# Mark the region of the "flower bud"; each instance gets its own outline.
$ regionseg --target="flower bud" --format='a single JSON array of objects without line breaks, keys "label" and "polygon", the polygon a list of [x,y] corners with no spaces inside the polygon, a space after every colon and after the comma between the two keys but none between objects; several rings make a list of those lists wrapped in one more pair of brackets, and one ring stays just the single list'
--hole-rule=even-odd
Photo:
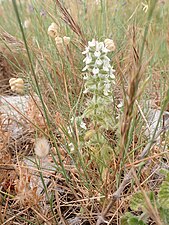
[{"label": "flower bud", "polygon": [[58,25],[57,27],[56,23],[53,23],[49,26],[48,31],[48,35],[54,38],[58,35],[58,31],[57,33]]},{"label": "flower bud", "polygon": [[116,48],[113,40],[111,39],[105,39],[104,42],[106,48],[110,51],[115,51],[115,47]]}]

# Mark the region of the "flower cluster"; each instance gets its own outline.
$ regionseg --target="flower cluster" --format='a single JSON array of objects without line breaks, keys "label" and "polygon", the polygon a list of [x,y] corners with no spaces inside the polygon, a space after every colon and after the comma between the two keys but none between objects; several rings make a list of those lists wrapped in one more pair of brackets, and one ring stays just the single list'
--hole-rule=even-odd
[{"label": "flower cluster", "polygon": [[87,55],[83,61],[86,65],[83,69],[82,71],[86,71],[86,76],[84,77],[85,83],[85,88],[84,93],[88,93],[89,92],[93,94],[102,95],[108,96],[111,92],[111,88],[113,83],[115,83],[115,79],[114,72],[115,71],[110,64],[110,60],[107,55],[108,52],[110,52],[109,48],[106,46],[104,42],[99,42],[94,40],[94,39],[90,42],[89,40],[87,48],[86,46],[85,52],[81,53]]},{"label": "flower cluster", "polygon": [[[71,119],[71,125],[73,128],[75,123],[78,130],[79,140],[79,144],[78,148],[81,149],[84,144],[93,148],[98,149],[98,142],[103,146],[104,152],[106,152],[107,147],[107,142],[103,136],[103,131],[112,128],[113,122],[114,124],[112,103],[113,101],[113,84],[115,84],[115,77],[114,73],[115,71],[110,64],[110,60],[108,56],[107,57],[108,53],[115,50],[115,46],[113,40],[107,39],[103,42],[99,42],[93,39],[93,40],[88,42],[88,46],[86,46],[85,51],[81,54],[85,54],[85,59],[82,61],[86,64],[82,71],[85,73],[84,78],[84,94],[88,94],[86,102],[85,109],[82,115],[75,117]],[[70,141],[69,146],[71,152],[75,151],[75,145]],[[72,138],[72,133],[70,129],[69,133]],[[103,155],[101,152],[102,157],[103,159]]]},{"label": "flower cluster", "polygon": [[86,72],[84,78],[85,84],[84,94],[89,93],[92,98],[87,104],[87,106],[83,116],[99,121],[106,126],[103,127],[108,129],[108,124],[110,123],[109,118],[104,114],[112,114],[108,111],[111,111],[111,106],[113,99],[113,84],[115,84],[115,77],[114,73],[115,71],[110,64],[110,60],[107,54],[115,49],[114,43],[112,39],[107,39],[103,42],[99,42],[93,39],[93,40],[88,42],[88,45],[85,50],[82,54],[86,55],[85,59],[82,61],[86,64],[82,71]]}]

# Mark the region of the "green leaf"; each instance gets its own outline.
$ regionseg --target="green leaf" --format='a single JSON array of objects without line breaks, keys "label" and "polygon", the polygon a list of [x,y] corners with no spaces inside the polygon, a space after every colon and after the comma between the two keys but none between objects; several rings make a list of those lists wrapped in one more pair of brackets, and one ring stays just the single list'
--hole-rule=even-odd
[{"label": "green leaf", "polygon": [[131,225],[146,225],[144,222],[137,217],[133,217],[133,218],[128,219],[128,224]]},{"label": "green leaf", "polygon": [[[146,203],[145,198],[142,192],[140,191],[136,193],[132,196],[130,203],[130,207],[133,211],[137,211],[141,210],[145,212],[147,211],[146,208]],[[152,192],[148,192],[146,193],[150,200],[153,205],[154,203],[154,198],[155,200],[154,193]]]},{"label": "green leaf", "polygon": [[165,176],[165,180],[169,182],[169,171],[166,169],[162,168],[160,171],[161,174]]},{"label": "green leaf", "polygon": [[140,220],[139,217],[134,216],[132,213],[128,212],[121,218],[121,225],[137,225],[135,224],[140,225],[145,225],[147,224],[143,222],[145,221]]},{"label": "green leaf", "polygon": [[119,224],[124,225],[129,225],[128,220],[129,219],[133,217],[133,214],[129,213],[131,212],[126,212],[128,213],[125,213],[125,215],[123,215],[121,219],[121,223]]},{"label": "green leaf", "polygon": [[165,209],[169,209],[169,181],[164,181],[161,185],[158,196],[158,200],[161,207]]},{"label": "green leaf", "polygon": [[130,202],[130,208],[134,211],[143,210],[145,202],[144,196],[143,196],[142,192],[139,192],[135,193],[132,197],[132,198]]},{"label": "green leaf", "polygon": [[161,219],[163,220],[164,225],[168,225],[169,223],[169,209],[165,209],[161,208],[159,210]]}]

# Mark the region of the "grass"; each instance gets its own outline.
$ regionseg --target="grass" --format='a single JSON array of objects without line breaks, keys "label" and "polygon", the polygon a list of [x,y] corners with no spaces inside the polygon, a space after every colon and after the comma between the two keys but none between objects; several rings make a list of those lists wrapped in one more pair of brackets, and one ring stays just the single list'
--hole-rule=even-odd
[{"label": "grass", "polygon": [[[30,98],[27,113],[19,112],[23,121],[19,121],[24,125],[25,131],[21,138],[13,140],[11,131],[5,132],[2,117],[0,146],[2,154],[2,161],[0,165],[1,175],[0,205],[1,209],[0,218],[1,224],[115,224],[168,224],[169,205],[167,205],[168,175],[168,155],[169,145],[167,113],[169,109],[169,78],[168,74],[169,24],[168,20],[169,6],[168,1],[158,1],[152,0],[143,2],[148,6],[147,12],[143,10],[144,5],[139,0],[133,1],[96,1],[92,0],[84,1],[55,1],[51,0],[39,1],[30,0],[10,1],[0,1],[0,52],[5,63],[5,72],[10,68],[11,77],[21,77],[25,84],[25,94]],[[108,38],[114,39],[116,50],[107,54],[115,71],[115,83],[112,88],[112,104],[106,108],[104,100],[102,104],[105,109],[101,118],[96,117],[103,107],[91,109],[89,117],[86,112],[92,101],[92,94],[84,94],[85,84],[83,69],[85,65],[83,52],[86,45],[94,38],[100,42]],[[44,137],[50,142],[50,154],[43,159],[35,160],[33,145],[39,137]],[[48,35],[48,28],[52,22],[56,22],[58,37],[70,36],[70,44],[60,49],[57,46],[54,39]],[[145,135],[145,129],[152,129],[148,119],[149,111],[159,109],[160,117],[151,137]],[[82,117],[88,129],[84,131],[80,126]],[[33,180],[39,180],[42,186],[42,192],[38,193],[38,184]],[[26,156],[33,166],[23,163]],[[11,94],[8,87],[7,91],[1,95]],[[108,128],[103,123],[105,118],[108,122]],[[95,104],[99,98],[96,93]],[[118,107],[119,103],[123,103],[122,107]],[[163,126],[158,128],[162,120]],[[29,149],[27,154],[22,153]],[[13,146],[11,151],[9,144]],[[49,168],[45,167],[46,162]]]}]

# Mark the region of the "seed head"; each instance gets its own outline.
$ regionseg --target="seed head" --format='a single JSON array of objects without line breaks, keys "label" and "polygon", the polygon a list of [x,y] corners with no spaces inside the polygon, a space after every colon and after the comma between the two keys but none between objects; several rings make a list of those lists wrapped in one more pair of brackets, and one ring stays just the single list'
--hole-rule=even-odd
[{"label": "seed head", "polygon": [[9,81],[10,86],[12,91],[13,91],[19,94],[23,94],[24,90],[24,82],[22,78],[11,78]]},{"label": "seed head", "polygon": [[48,140],[44,137],[40,138],[39,137],[36,141],[34,151],[35,149],[35,154],[40,158],[44,158],[48,155],[50,148],[50,146]]},{"label": "seed head", "polygon": [[113,40],[111,39],[105,39],[104,42],[106,48],[110,51],[115,51],[115,47],[116,48]]},{"label": "seed head", "polygon": [[58,30],[57,32],[58,27],[56,23],[53,23],[49,26],[48,31],[48,35],[54,38],[58,35]]},{"label": "seed head", "polygon": [[60,45],[64,45],[62,44],[67,45],[68,45],[70,41],[70,37],[63,36],[65,37],[61,38],[63,37],[56,37],[55,40],[57,46]]},{"label": "seed head", "polygon": [[65,37],[61,38],[63,37],[56,37],[55,40],[56,46],[59,52],[62,53],[64,49],[64,45],[65,46],[69,45],[70,41],[70,37],[63,36]]},{"label": "seed head", "polygon": [[64,36],[63,38],[63,42],[66,46],[67,45],[70,43],[70,37]]}]

